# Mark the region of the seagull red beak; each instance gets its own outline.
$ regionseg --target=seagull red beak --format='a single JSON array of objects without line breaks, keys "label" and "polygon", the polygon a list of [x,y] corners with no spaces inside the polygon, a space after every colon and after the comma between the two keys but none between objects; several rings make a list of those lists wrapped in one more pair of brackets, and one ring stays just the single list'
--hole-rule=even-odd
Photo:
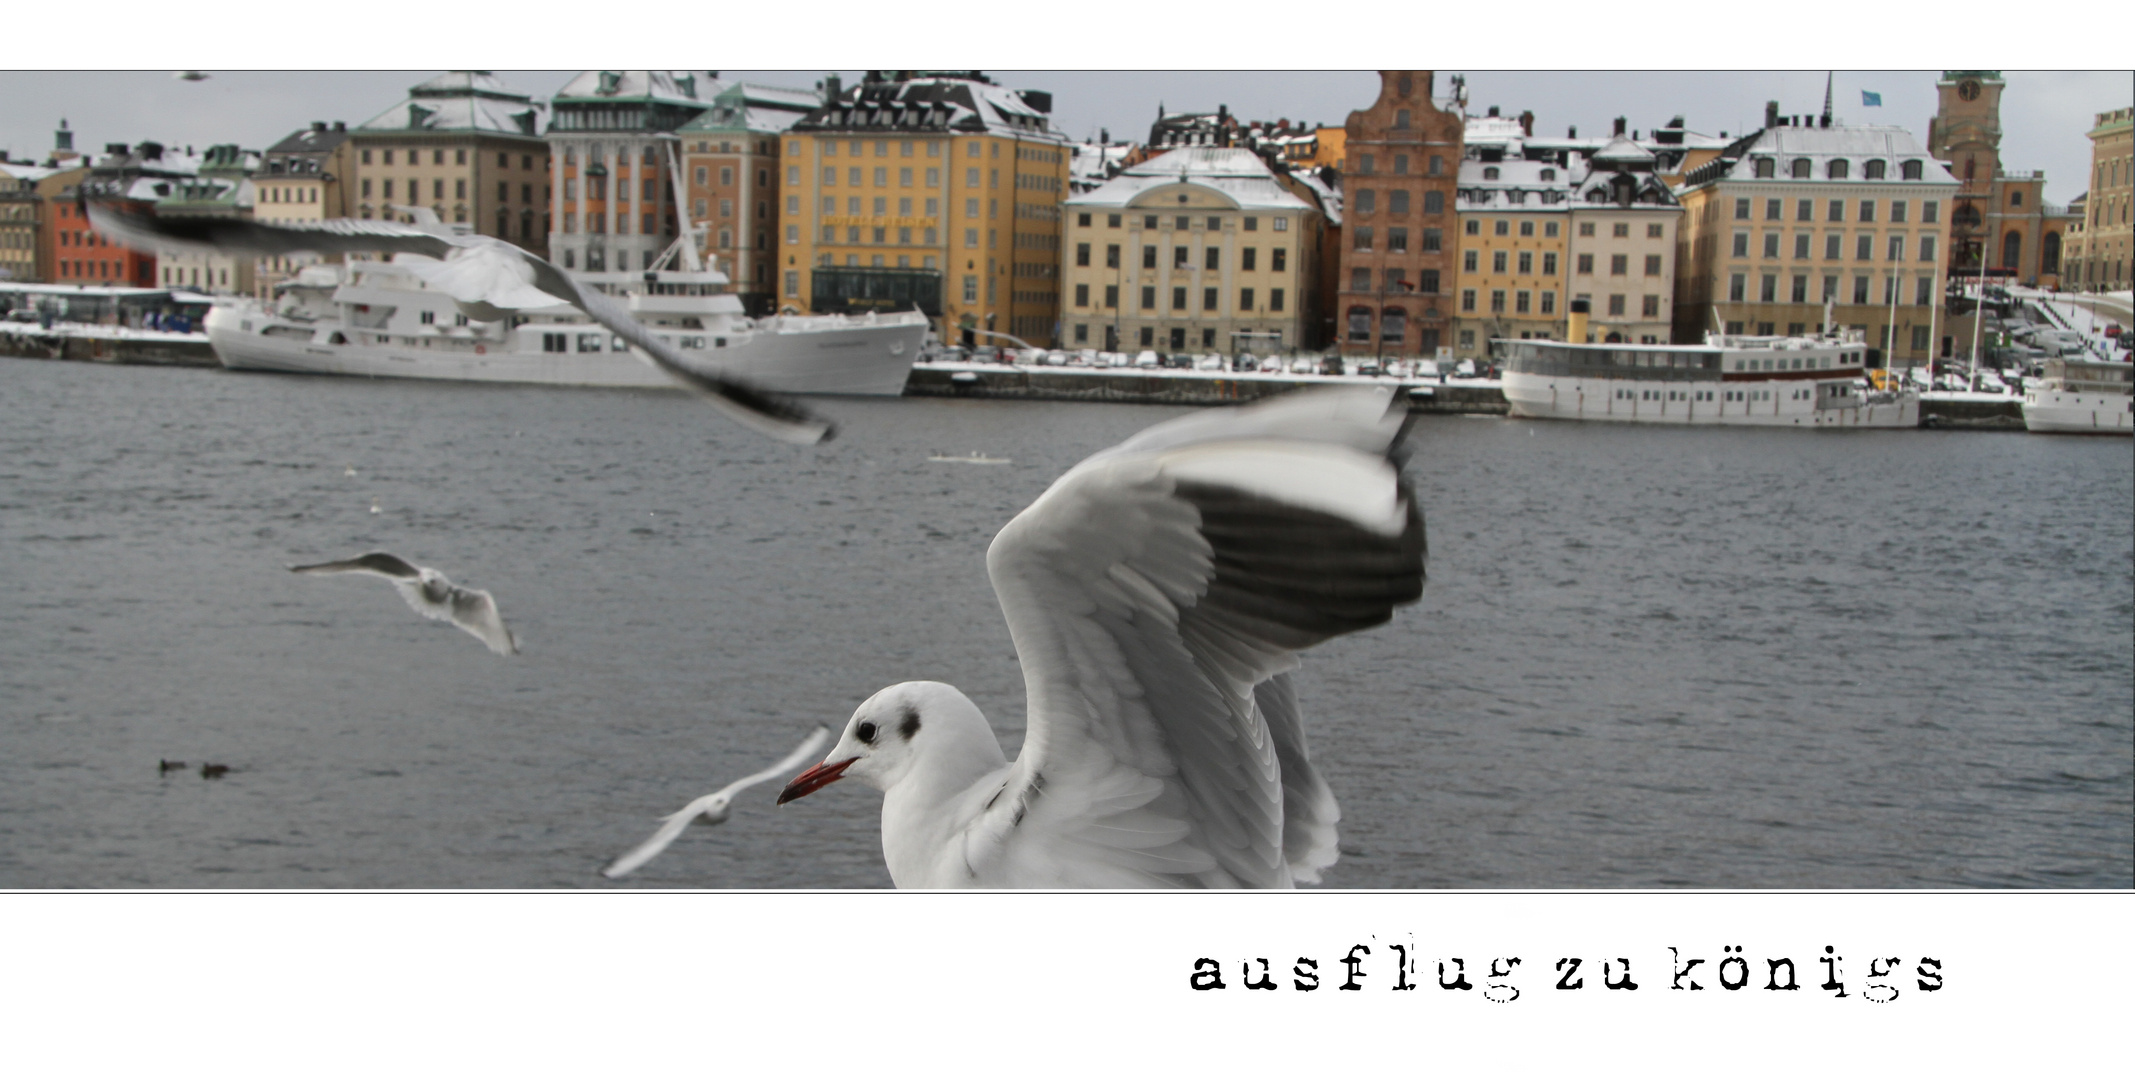
[{"label": "seagull red beak", "polygon": [[834,763],[823,763],[811,768],[790,781],[778,796],[777,804],[781,805],[807,795],[840,779],[844,771],[860,758],[855,757]]}]

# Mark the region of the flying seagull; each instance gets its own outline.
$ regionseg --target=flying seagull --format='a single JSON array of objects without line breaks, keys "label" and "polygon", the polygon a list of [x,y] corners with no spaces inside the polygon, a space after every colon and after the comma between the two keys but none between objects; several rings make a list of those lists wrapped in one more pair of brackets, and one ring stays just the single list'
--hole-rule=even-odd
[{"label": "flying seagull", "polygon": [[412,609],[429,619],[445,620],[483,641],[493,651],[503,656],[519,652],[515,636],[504,626],[490,592],[456,586],[437,570],[415,565],[387,552],[371,552],[350,560],[292,567],[292,572],[307,574],[362,573],[389,579]]},{"label": "flying seagull", "polygon": [[90,202],[85,210],[98,231],[140,250],[170,249],[269,256],[385,251],[417,257],[397,260],[432,287],[446,293],[470,319],[492,323],[515,311],[569,303],[630,344],[638,355],[742,424],[780,440],[807,445],[831,436],[833,426],[798,405],[728,375],[696,367],[672,346],[662,342],[615,298],[579,284],[556,266],[504,240],[477,234],[457,235],[433,220],[413,224],[346,218],[309,222],[271,222],[238,218],[163,217]]},{"label": "flying seagull", "polygon": [[661,853],[700,815],[710,824],[719,824],[727,819],[732,798],[747,788],[782,775],[797,767],[822,748],[829,738],[829,730],[819,725],[793,752],[769,768],[738,780],[713,793],[694,800],[679,811],[662,819],[662,824],[651,837],[604,869],[602,873],[610,879],[620,878],[634,871]]},{"label": "flying seagull", "polygon": [[883,791],[882,834],[887,868],[899,888],[1281,887],[1312,882],[1337,858],[1336,800],[1311,763],[1290,672],[1299,649],[1380,624],[1422,592],[1425,555],[1424,523],[1395,461],[1406,420],[1384,389],[1294,393],[1244,408],[1201,411],[1156,426],[1075,466],[998,533],[986,564],[1026,679],[1027,725],[1020,758],[1009,763],[986,719],[963,693],[941,682],[907,682],[881,690],[858,707],[830,754],[783,789],[781,804],[848,776]]}]

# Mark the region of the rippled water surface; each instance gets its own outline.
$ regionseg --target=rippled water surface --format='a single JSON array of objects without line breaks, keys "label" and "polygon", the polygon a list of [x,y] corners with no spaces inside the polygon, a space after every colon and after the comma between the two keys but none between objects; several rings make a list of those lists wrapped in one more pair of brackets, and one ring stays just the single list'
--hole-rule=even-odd
[{"label": "rippled water surface", "polygon": [[[1073,462],[1179,410],[1082,404],[817,399],[845,433],[820,449],[773,445],[678,394],[376,382],[0,360],[0,887],[612,887],[596,871],[685,801],[780,757],[816,721],[838,726],[873,689],[910,677],[957,682],[993,717],[1012,753],[1020,737],[1020,677],[982,566],[992,533]],[[1327,881],[1341,887],[2130,887],[2135,834],[2135,449],[2125,440],[1950,432],[1828,433],[1642,429],[1424,417],[1411,436],[1432,551],[1425,598],[1384,627],[1310,653],[1299,681],[1316,752],[1343,806],[1343,857]],[[884,887],[875,792],[843,784],[781,809],[758,787],[722,828],[697,828],[626,884],[656,887]],[[381,581],[293,576],[284,567],[383,547],[494,593],[526,651],[502,660],[462,633],[416,617]],[[995,467],[927,461],[972,450],[1014,460]]]}]

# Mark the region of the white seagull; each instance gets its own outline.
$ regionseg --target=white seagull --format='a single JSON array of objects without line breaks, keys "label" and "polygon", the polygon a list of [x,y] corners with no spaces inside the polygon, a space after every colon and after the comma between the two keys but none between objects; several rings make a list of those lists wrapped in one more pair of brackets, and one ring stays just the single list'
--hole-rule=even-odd
[{"label": "white seagull", "polygon": [[89,202],[85,212],[99,231],[139,250],[170,249],[269,256],[386,251],[417,257],[398,260],[428,284],[447,294],[470,319],[492,323],[516,311],[569,303],[628,343],[639,356],[744,425],[780,440],[807,445],[831,436],[833,426],[798,405],[728,375],[698,367],[672,346],[662,342],[617,300],[593,288],[583,288],[555,265],[503,240],[478,234],[454,235],[430,213],[413,225],[365,219],[331,219],[313,222],[270,222],[239,218],[166,218]]},{"label": "white seagull", "polygon": [[883,689],[861,705],[824,761],[793,779],[778,798],[782,804],[847,776],[883,791],[882,838],[889,873],[899,888],[1042,888],[1279,887],[1315,882],[1337,856],[1335,799],[1312,765],[1290,676],[1296,652],[1329,638],[1381,624],[1422,592],[1425,552],[1424,523],[1394,459],[1405,424],[1385,389],[1295,393],[1248,407],[1202,411],[1151,428],[1071,469],[996,535],[986,563],[1027,682],[1027,729],[1020,758],[1008,763],[987,720],[964,694],[941,682],[908,682]]},{"label": "white seagull", "polygon": [[292,572],[306,574],[362,573],[390,580],[411,608],[428,619],[445,620],[481,640],[493,651],[503,656],[519,652],[515,636],[504,626],[490,592],[453,585],[440,571],[415,565],[387,552],[371,552],[350,560],[291,567]]},{"label": "white seagull", "polygon": [[696,799],[678,811],[661,819],[662,824],[651,837],[601,871],[607,878],[616,879],[631,873],[661,853],[700,815],[709,824],[723,823],[728,817],[732,798],[747,788],[785,774],[819,751],[829,739],[829,730],[819,725],[794,751],[769,768],[740,779],[713,793]]}]

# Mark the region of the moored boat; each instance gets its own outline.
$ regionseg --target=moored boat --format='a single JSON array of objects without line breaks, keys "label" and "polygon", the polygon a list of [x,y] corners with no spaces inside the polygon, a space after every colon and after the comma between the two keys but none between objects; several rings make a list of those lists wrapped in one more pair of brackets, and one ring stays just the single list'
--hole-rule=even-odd
[{"label": "moored boat", "polygon": [[2040,378],[2025,383],[2022,409],[2026,428],[2031,432],[2128,435],[2135,434],[2135,364],[2064,357],[2044,361]]}]

